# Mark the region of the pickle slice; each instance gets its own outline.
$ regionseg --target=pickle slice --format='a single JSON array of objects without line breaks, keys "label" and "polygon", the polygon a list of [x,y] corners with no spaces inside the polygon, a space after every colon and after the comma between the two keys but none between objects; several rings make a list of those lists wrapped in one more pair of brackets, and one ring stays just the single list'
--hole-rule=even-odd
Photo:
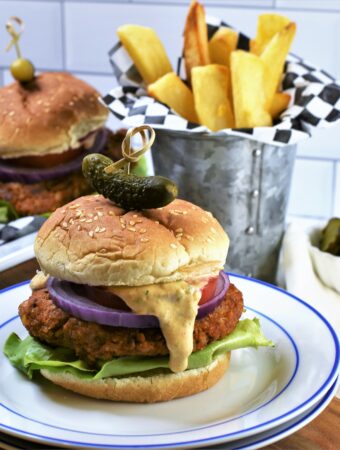
[{"label": "pickle slice", "polygon": [[336,256],[340,256],[340,218],[333,218],[329,220],[329,221],[326,227],[323,229],[322,234],[320,248],[321,250],[332,254]]}]

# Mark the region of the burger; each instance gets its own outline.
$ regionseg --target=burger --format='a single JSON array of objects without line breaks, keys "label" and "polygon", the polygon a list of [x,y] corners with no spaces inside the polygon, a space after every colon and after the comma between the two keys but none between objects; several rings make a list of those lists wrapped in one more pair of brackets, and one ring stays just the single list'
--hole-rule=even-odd
[{"label": "burger", "polygon": [[231,350],[244,347],[271,346],[271,342],[264,337],[257,319],[240,319],[244,307],[242,294],[223,271],[229,244],[228,236],[215,218],[208,212],[189,202],[178,199],[161,208],[138,211],[126,211],[100,195],[82,197],[55,211],[43,225],[36,238],[35,251],[41,270],[31,281],[32,295],[19,306],[20,318],[30,335],[23,340],[13,333],[7,340],[4,351],[12,364],[30,377],[37,372],[57,385],[86,396],[115,401],[150,403],[188,396],[210,388],[223,376],[229,365]]},{"label": "burger", "polygon": [[107,109],[98,101],[99,93],[92,87],[83,81],[67,73],[59,73],[55,72],[38,75],[28,83],[15,82],[0,89],[0,201],[14,208],[18,215],[31,215],[51,212],[60,206],[80,196],[91,192],[91,187],[81,174],[81,165],[83,157],[90,152],[103,152],[109,133],[104,127],[108,114]]}]

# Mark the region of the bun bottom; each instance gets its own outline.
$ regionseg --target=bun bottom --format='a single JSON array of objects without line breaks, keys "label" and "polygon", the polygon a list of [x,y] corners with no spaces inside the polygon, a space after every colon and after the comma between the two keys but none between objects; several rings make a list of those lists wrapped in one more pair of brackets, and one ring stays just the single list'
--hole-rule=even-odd
[{"label": "bun bottom", "polygon": [[208,389],[218,382],[228,368],[230,359],[230,353],[222,354],[208,366],[179,373],[161,374],[146,376],[134,376],[118,378],[109,378],[97,380],[90,380],[80,379],[69,373],[64,374],[54,373],[45,368],[40,371],[43,376],[58,385],[64,388],[89,397],[120,402],[147,403],[152,403],[172,400],[173,399],[192,395]]}]

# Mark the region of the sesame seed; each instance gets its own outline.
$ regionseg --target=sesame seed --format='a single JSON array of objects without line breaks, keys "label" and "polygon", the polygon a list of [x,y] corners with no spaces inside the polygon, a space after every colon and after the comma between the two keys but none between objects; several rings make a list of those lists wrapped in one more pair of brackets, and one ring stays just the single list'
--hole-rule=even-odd
[{"label": "sesame seed", "polygon": [[88,231],[90,232],[88,233],[90,237],[93,237],[94,236],[94,232],[91,230],[92,231]]},{"label": "sesame seed", "polygon": [[209,222],[206,218],[202,218],[201,221],[206,224]]},{"label": "sesame seed", "polygon": [[78,232],[79,231],[81,230],[81,226],[79,224],[77,227]]},{"label": "sesame seed", "polygon": [[95,221],[98,220],[98,216],[95,216],[93,220]]},{"label": "sesame seed", "polygon": [[159,221],[155,221],[155,224],[159,224]]},{"label": "sesame seed", "polygon": [[86,223],[91,223],[94,221],[92,219],[88,219],[87,221],[86,219]]},{"label": "sesame seed", "polygon": [[186,211],[182,211],[182,212],[183,215],[187,215],[189,213]]},{"label": "sesame seed", "polygon": [[183,228],[177,228],[175,231],[179,233],[182,233],[183,232]]},{"label": "sesame seed", "polygon": [[137,230],[133,227],[127,227],[127,230],[134,232]]},{"label": "sesame seed", "polygon": [[191,241],[195,240],[194,239],[191,235],[186,235],[186,238]]},{"label": "sesame seed", "polygon": [[126,225],[122,223],[121,224],[121,228],[124,229],[126,228]]},{"label": "sesame seed", "polygon": [[63,228],[67,228],[67,223],[65,222],[63,222],[62,225]]},{"label": "sesame seed", "polygon": [[216,229],[212,227],[210,227],[211,232],[215,234],[216,234]]},{"label": "sesame seed", "polygon": [[141,228],[139,231],[140,234],[142,234],[146,233],[147,230],[145,228]]},{"label": "sesame seed", "polygon": [[206,211],[206,213],[209,217],[213,217],[212,213],[208,211]]},{"label": "sesame seed", "polygon": [[64,209],[61,211],[64,215],[66,212],[66,210]]},{"label": "sesame seed", "polygon": [[175,235],[176,239],[181,239],[183,235],[182,233],[178,234]]},{"label": "sesame seed", "polygon": [[134,221],[130,220],[129,223],[132,227],[133,226],[137,223]]},{"label": "sesame seed", "polygon": [[108,215],[113,216],[115,215],[113,211],[110,210],[108,213]]},{"label": "sesame seed", "polygon": [[104,247],[103,249],[101,249],[100,248],[99,253],[107,253],[107,251]]},{"label": "sesame seed", "polygon": [[75,219],[71,218],[70,217],[69,224],[73,225],[74,224],[74,220]]},{"label": "sesame seed", "polygon": [[15,115],[15,111],[10,111],[8,115],[10,116],[14,116]]},{"label": "sesame seed", "polygon": [[211,242],[209,243],[213,242],[213,239],[210,237],[208,237],[207,240],[207,242]]},{"label": "sesame seed", "polygon": [[99,232],[101,233],[102,232],[106,231],[106,229],[107,228],[104,227],[100,228]]},{"label": "sesame seed", "polygon": [[91,213],[88,213],[89,218],[90,217],[93,217],[95,215]]},{"label": "sesame seed", "polygon": [[99,217],[103,216],[104,215],[103,212],[99,211],[97,212],[99,213],[97,213]]},{"label": "sesame seed", "polygon": [[134,213],[133,218],[138,218],[138,216],[139,215],[135,214]]},{"label": "sesame seed", "polygon": [[172,244],[171,242],[170,247],[176,249],[177,247],[177,245],[173,243]]},{"label": "sesame seed", "polygon": [[86,218],[82,218],[78,221],[82,222],[86,221]]},{"label": "sesame seed", "polygon": [[99,232],[100,228],[101,227],[97,226],[94,231],[97,233]]},{"label": "sesame seed", "polygon": [[74,205],[69,206],[69,209],[75,209],[80,205],[78,204],[79,205],[74,204]]},{"label": "sesame seed", "polygon": [[147,242],[150,240],[147,238],[143,237],[139,240],[142,242]]}]

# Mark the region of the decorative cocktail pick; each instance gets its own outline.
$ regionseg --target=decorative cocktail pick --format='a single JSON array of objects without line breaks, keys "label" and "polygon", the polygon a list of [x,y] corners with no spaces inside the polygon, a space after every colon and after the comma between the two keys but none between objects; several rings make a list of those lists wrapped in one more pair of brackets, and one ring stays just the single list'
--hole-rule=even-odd
[{"label": "decorative cocktail pick", "polygon": [[[123,158],[116,162],[101,154],[91,154],[86,156],[83,160],[82,168],[84,176],[90,181],[94,189],[105,197],[109,199],[119,206],[126,210],[138,210],[162,207],[173,201],[176,197],[178,193],[177,185],[167,178],[159,176],[155,176],[141,177],[130,173],[130,164],[137,161],[151,146],[155,138],[155,132],[149,125],[143,125],[138,127],[130,129],[123,141],[122,146],[122,152]],[[142,147],[136,150],[133,149],[131,139],[135,134],[140,134],[142,141]]]},{"label": "decorative cocktail pick", "polygon": [[[6,29],[11,36],[12,36],[12,40],[7,47],[5,51],[9,51],[14,45],[17,54],[17,58],[12,62],[10,66],[10,70],[13,77],[18,81],[23,83],[28,82],[34,79],[35,69],[32,63],[27,59],[22,57],[21,51],[19,45],[19,41],[24,29],[24,22],[19,17],[13,16],[7,21],[6,25]],[[15,28],[14,23],[20,26],[18,32]]]}]

